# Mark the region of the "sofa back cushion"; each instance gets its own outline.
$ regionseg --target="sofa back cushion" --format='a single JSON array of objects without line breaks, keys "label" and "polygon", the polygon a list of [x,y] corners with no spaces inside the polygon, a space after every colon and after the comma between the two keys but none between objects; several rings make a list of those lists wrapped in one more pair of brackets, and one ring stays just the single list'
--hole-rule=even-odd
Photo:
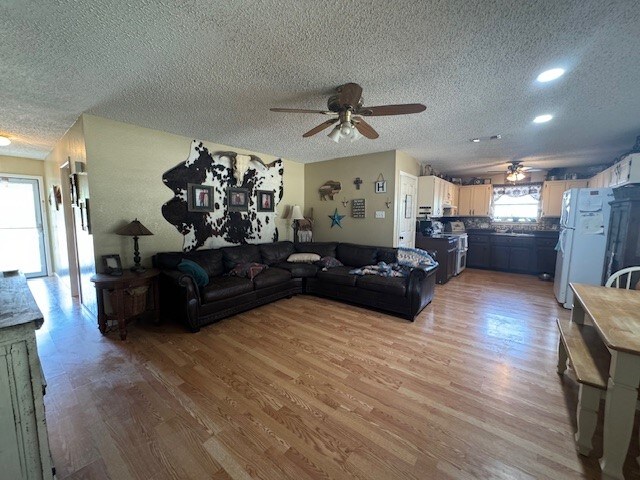
[{"label": "sofa back cushion", "polygon": [[344,264],[344,265],[349,266],[359,267],[367,265],[373,265],[377,263],[377,255],[378,247],[372,247],[345,243],[341,243],[337,246],[336,253],[336,258]]},{"label": "sofa back cushion", "polygon": [[336,257],[336,248],[338,244],[335,242],[302,242],[295,244],[295,248],[296,252],[303,253],[314,253],[320,255],[320,257],[330,256],[332,257]]},{"label": "sofa back cushion", "polygon": [[279,241],[281,242],[259,244],[258,247],[264,264],[271,265],[285,261],[295,250],[292,242],[288,241]]},{"label": "sofa back cushion", "polygon": [[223,260],[223,255],[221,251],[217,249],[206,249],[202,250],[197,250],[184,253],[183,258],[193,261],[202,267],[210,278],[222,275],[224,272]]},{"label": "sofa back cushion", "polygon": [[258,246],[250,244],[243,245],[232,247],[224,247],[220,249],[223,255],[223,260],[225,272],[230,272],[238,263],[263,263]]},{"label": "sofa back cushion", "polygon": [[397,262],[397,249],[389,247],[378,247],[377,258],[377,262],[384,262],[388,264],[395,263]]},{"label": "sofa back cushion", "polygon": [[184,255],[184,252],[159,252],[152,257],[152,263],[155,268],[169,270],[176,270],[178,265],[181,261]]}]

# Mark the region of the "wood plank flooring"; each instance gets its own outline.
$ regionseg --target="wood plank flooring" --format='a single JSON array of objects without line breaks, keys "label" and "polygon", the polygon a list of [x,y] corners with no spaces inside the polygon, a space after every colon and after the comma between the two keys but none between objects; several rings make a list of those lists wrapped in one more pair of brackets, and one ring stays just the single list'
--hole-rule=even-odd
[{"label": "wood plank flooring", "polygon": [[[127,342],[120,341],[116,332],[101,337],[95,321],[52,279],[29,281],[46,322],[37,337],[48,386],[46,404],[50,441],[59,479],[362,479],[600,479],[597,460],[602,448],[602,417],[594,440],[595,451],[590,458],[579,457],[574,447],[576,384],[555,374],[558,336],[554,318],[568,318],[569,313],[556,304],[551,285],[535,277],[467,269],[462,275],[437,288],[434,300],[413,323],[385,314],[310,296],[296,296],[238,315],[190,334],[177,324],[131,323]],[[625,468],[626,478],[640,478],[637,464],[638,444],[636,430]]]}]

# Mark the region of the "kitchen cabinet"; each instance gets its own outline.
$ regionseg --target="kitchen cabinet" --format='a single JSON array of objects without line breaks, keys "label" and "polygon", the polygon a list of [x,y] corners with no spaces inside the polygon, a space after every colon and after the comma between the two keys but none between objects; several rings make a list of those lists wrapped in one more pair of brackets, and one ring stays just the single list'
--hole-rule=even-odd
[{"label": "kitchen cabinet", "polygon": [[490,256],[491,252],[490,247],[490,234],[470,234],[468,236],[467,267],[474,268],[490,268]]},{"label": "kitchen cabinet", "polygon": [[553,276],[555,275],[555,271],[557,252],[555,249],[558,239],[558,234],[547,237],[535,238],[536,256],[537,266],[535,274],[547,273]]},{"label": "kitchen cabinet", "polygon": [[572,188],[583,188],[587,186],[587,180],[557,180],[553,181],[545,181],[543,185],[542,196],[542,200],[541,217],[560,217],[562,208],[562,198],[565,191]]},{"label": "kitchen cabinet", "polygon": [[534,244],[535,240],[533,236],[512,236],[508,234],[503,235],[499,234],[495,234],[491,239],[491,268],[497,270],[503,270],[518,273],[533,273],[536,268]]},{"label": "kitchen cabinet", "polygon": [[436,273],[436,283],[440,284],[444,284],[456,273],[457,261],[457,239],[454,237],[449,237],[445,236],[435,237],[426,236],[418,232],[416,235],[415,247],[436,253],[436,260],[440,264]]},{"label": "kitchen cabinet", "polygon": [[588,186],[591,188],[596,188],[617,187],[630,184],[640,183],[640,153],[633,153],[625,156],[617,163],[589,179]]},{"label": "kitchen cabinet", "polygon": [[458,194],[458,216],[471,216],[486,217],[490,215],[490,210],[492,195],[492,185],[488,184],[484,184],[480,185],[476,185],[460,186]]},{"label": "kitchen cabinet", "polygon": [[614,201],[610,203],[611,207],[610,220],[608,228],[607,247],[605,256],[604,281],[613,273],[625,267],[640,265],[640,186],[620,188],[614,191]]},{"label": "kitchen cabinet", "polygon": [[418,207],[431,207],[431,215],[436,218],[446,216],[455,216],[456,212],[456,208],[457,192],[458,186],[436,176],[421,176],[418,180]]}]

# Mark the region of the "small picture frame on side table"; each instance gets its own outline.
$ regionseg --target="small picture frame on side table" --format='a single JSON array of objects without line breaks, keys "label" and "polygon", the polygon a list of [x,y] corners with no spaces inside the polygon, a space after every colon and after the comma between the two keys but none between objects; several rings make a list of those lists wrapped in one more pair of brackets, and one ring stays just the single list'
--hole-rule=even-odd
[{"label": "small picture frame on side table", "polygon": [[109,255],[103,255],[102,258],[105,273],[109,275],[116,276],[120,276],[123,274],[121,260],[119,255],[115,254],[111,254]]}]

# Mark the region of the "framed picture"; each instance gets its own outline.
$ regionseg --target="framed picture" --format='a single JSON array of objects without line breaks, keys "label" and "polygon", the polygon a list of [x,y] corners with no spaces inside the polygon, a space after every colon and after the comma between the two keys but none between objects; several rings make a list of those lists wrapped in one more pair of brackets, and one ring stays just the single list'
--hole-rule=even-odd
[{"label": "framed picture", "polygon": [[244,212],[248,211],[248,207],[249,193],[248,189],[232,187],[228,189],[228,212]]},{"label": "framed picture", "polygon": [[102,258],[105,273],[110,274],[108,275],[118,276],[122,275],[122,266],[120,257],[116,254],[111,254],[109,255],[103,255]]},{"label": "framed picture", "polygon": [[92,234],[91,224],[90,209],[89,207],[90,203],[90,199],[86,197],[85,202],[85,223],[88,234]]},{"label": "framed picture", "polygon": [[214,210],[214,191],[212,186],[197,184],[188,184],[187,189],[187,195],[188,211],[193,212],[209,212]]},{"label": "framed picture", "polygon": [[274,191],[267,191],[257,190],[257,201],[258,199],[257,210],[259,212],[274,212]]},{"label": "framed picture", "polygon": [[386,193],[387,189],[386,182],[385,180],[379,180],[375,182],[375,193]]},{"label": "framed picture", "polygon": [[70,190],[71,206],[79,206],[78,183],[78,175],[74,173],[69,177],[70,183]]}]

